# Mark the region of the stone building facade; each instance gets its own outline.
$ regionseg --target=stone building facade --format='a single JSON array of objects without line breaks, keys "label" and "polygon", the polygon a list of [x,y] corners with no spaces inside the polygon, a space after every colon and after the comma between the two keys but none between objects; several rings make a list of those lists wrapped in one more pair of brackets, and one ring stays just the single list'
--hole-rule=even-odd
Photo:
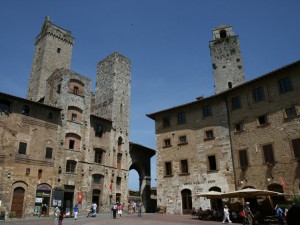
[{"label": "stone building facade", "polygon": [[[199,98],[195,101],[146,115],[155,121],[157,156],[157,205],[166,206],[167,213],[172,214],[190,213],[192,207],[213,208],[223,208],[221,199],[208,199],[196,197],[196,193],[212,191],[226,192],[249,187],[273,190],[290,194],[299,194],[300,184],[299,166],[300,150],[300,139],[299,116],[300,96],[299,89],[300,81],[299,77],[300,61],[296,62],[248,82],[244,82],[244,74],[239,67],[241,62],[233,58],[234,63],[225,65],[224,72],[215,71],[227,63],[231,48],[226,47],[222,48],[222,52],[212,50],[214,40],[210,43],[215,81],[215,95],[204,98]],[[238,42],[227,38],[232,33],[231,26],[223,26],[213,31],[214,39],[219,39],[223,43],[235,42],[235,54],[240,53]],[[285,201],[284,197],[273,199],[275,203]],[[252,199],[253,206],[258,207],[261,202]],[[232,69],[228,68],[230,65],[237,68]],[[239,54],[235,57],[241,58]]]},{"label": "stone building facade", "polygon": [[[154,155],[154,151],[141,145],[134,144],[129,142],[130,95],[131,81],[130,62],[127,58],[116,52],[99,62],[96,77],[96,92],[91,94],[91,80],[85,76],[74,72],[70,70],[72,51],[74,40],[70,32],[53,24],[47,17],[43,25],[41,32],[36,38],[34,55],[27,95],[27,99],[13,96],[0,92],[0,172],[2,178],[0,182],[0,200],[8,216],[23,217],[42,214],[48,215],[53,213],[53,207],[60,206],[68,215],[72,215],[74,204],[79,204],[79,209],[82,214],[95,202],[98,206],[97,211],[110,211],[112,202],[127,202],[128,196],[128,173],[130,169],[137,169],[140,174],[140,190],[146,210],[150,210],[150,166],[150,158]],[[140,167],[135,166],[143,160],[144,165]]]}]

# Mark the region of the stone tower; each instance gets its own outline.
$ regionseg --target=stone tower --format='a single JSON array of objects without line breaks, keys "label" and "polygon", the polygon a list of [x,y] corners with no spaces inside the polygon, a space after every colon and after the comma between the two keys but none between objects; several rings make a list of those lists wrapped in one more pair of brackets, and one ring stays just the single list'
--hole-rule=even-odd
[{"label": "stone tower", "polygon": [[211,57],[214,76],[215,94],[225,91],[231,88],[241,84],[245,82],[245,78],[243,65],[242,58],[238,36],[234,34],[231,26],[221,26],[213,30],[213,40],[209,44]]},{"label": "stone tower", "polygon": [[34,58],[33,59],[31,74],[28,87],[27,95],[27,99],[35,101],[40,101],[45,95],[46,81],[56,69],[64,68],[66,69],[70,69],[72,54],[72,50],[74,42],[74,38],[71,36],[71,32],[63,29],[57,26],[50,22],[49,17],[46,17],[45,21],[42,27],[40,34],[36,37],[35,44]]},{"label": "stone tower", "polygon": [[[97,70],[95,96],[95,101],[93,109],[93,113],[98,116],[112,121],[112,132],[111,146],[113,146],[113,150],[111,155],[111,161],[113,165],[118,165],[114,172],[115,176],[113,176],[120,180],[115,183],[121,183],[120,181],[121,177],[128,177],[128,173],[130,164],[129,159],[130,158],[129,151],[129,136],[130,114],[130,103],[131,83],[130,60],[116,52],[114,52],[103,60],[98,63]],[[124,179],[122,182],[122,187],[128,187],[128,179]],[[127,199],[128,191],[122,190],[123,195],[121,199]],[[112,183],[116,182],[112,178]]]}]

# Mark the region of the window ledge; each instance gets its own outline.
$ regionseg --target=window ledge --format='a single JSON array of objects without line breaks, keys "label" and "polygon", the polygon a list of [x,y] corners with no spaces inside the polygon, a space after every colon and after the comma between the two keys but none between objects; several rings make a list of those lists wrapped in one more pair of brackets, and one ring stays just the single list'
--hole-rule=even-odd
[{"label": "window ledge", "polygon": [[264,124],[262,124],[257,126],[257,128],[263,128],[269,126],[271,124],[268,122]]},{"label": "window ledge", "polygon": [[169,146],[163,146],[163,148],[169,148],[173,146],[171,145],[167,145]]},{"label": "window ledge", "polygon": [[217,168],[216,170],[208,170],[207,173],[217,173],[218,172]]},{"label": "window ledge", "polygon": [[179,143],[178,146],[187,145],[188,143],[189,142],[185,142],[183,143]]},{"label": "window ledge", "polygon": [[173,177],[173,175],[164,175],[164,178]]},{"label": "window ledge", "polygon": [[179,174],[179,176],[187,176],[191,174],[189,173],[183,173]]},{"label": "window ledge", "polygon": [[66,121],[73,123],[81,125],[83,125],[83,123],[78,122],[66,119],[68,120]]},{"label": "window ledge", "polygon": [[210,138],[204,138],[204,141],[208,141],[216,139],[214,138],[216,137],[212,137]]},{"label": "window ledge", "polygon": [[234,134],[239,134],[244,132],[246,130],[242,130],[238,131],[234,130]]},{"label": "window ledge", "polygon": [[288,116],[290,117],[285,116],[284,118],[284,122],[289,122],[295,119],[295,118],[299,118],[300,116],[300,115],[297,115],[293,116]]}]

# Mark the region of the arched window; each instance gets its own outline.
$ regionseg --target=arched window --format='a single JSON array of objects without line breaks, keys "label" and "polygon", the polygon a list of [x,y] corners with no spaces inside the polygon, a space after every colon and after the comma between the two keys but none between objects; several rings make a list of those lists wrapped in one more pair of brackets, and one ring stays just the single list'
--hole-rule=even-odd
[{"label": "arched window", "polygon": [[69,106],[68,108],[67,115],[67,119],[72,122],[77,123],[81,123],[82,121],[82,113],[83,111],[79,108],[73,106]]},{"label": "arched window", "polygon": [[75,150],[79,151],[80,150],[80,146],[81,138],[80,136],[74,133],[67,133],[66,135],[65,142],[65,146],[66,148],[71,150]]}]

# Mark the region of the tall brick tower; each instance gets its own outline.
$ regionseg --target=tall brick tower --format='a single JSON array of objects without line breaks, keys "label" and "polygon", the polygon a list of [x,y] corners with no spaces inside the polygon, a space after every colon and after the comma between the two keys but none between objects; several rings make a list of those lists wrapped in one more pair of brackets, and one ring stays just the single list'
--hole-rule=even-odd
[{"label": "tall brick tower", "polygon": [[72,54],[72,50],[74,42],[74,38],[71,36],[71,32],[63,29],[55,25],[49,21],[49,17],[46,17],[40,33],[36,38],[35,43],[35,48],[30,79],[27,92],[27,99],[35,101],[39,101],[45,96],[46,81],[55,70],[61,68],[70,69]]},{"label": "tall brick tower", "polygon": [[241,84],[245,82],[245,78],[243,65],[242,58],[238,36],[234,34],[231,26],[221,26],[213,30],[213,40],[209,44],[211,57],[214,76],[215,93],[217,94],[224,91]]},{"label": "tall brick tower", "polygon": [[[97,70],[95,96],[94,111],[93,113],[100,117],[108,119],[112,121],[112,135],[111,146],[113,146],[112,152],[110,154],[111,166],[115,168],[114,171],[111,182],[122,186],[122,199],[127,199],[128,191],[128,178],[121,181],[121,177],[128,177],[129,166],[129,160],[130,156],[129,151],[129,136],[130,114],[130,103],[131,83],[130,60],[116,52],[114,52],[98,63]],[[116,197],[117,201],[118,197]]]}]

